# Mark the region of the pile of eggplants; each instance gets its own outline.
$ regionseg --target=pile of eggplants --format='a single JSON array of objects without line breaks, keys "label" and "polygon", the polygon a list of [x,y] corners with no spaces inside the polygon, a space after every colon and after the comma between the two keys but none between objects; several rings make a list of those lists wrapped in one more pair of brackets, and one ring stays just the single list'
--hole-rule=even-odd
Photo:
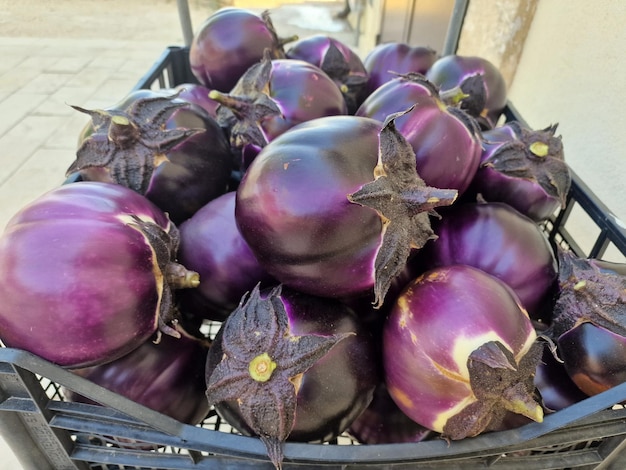
[{"label": "pile of eggplants", "polygon": [[[189,58],[196,81],[165,90],[134,92],[103,111],[73,106],[92,120],[78,135],[77,157],[67,170],[65,183],[18,210],[0,236],[0,338],[4,346],[28,350],[132,399],[189,423],[199,422],[211,406],[239,432],[261,438],[275,467],[281,468],[283,441],[327,442],[346,432],[363,444],[442,438],[456,440],[518,426],[626,381],[626,281],[624,265],[583,259],[549,243],[540,225],[564,204],[572,181],[555,124],[536,130],[520,123],[497,124],[506,100],[506,84],[496,67],[481,57],[439,56],[432,49],[395,43],[377,47],[362,61],[351,48],[328,36],[281,39],[268,14],[226,7],[211,15],[196,33]],[[218,325],[217,337],[208,337],[208,325]],[[80,400],[80,390],[67,391],[68,399]]]}]

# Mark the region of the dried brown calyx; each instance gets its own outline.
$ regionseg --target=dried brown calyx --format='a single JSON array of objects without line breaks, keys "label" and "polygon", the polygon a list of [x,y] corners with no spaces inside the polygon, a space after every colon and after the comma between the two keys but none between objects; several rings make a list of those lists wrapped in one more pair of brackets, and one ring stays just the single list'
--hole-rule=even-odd
[{"label": "dried brown calyx", "polygon": [[466,407],[448,420],[443,429],[443,435],[447,438],[454,440],[475,436],[487,430],[500,429],[508,411],[525,416],[537,422],[543,421],[543,410],[540,404],[536,402],[534,380],[535,372],[543,353],[543,344],[536,341],[518,363],[511,352],[499,342],[491,340],[472,352],[467,361],[470,378],[470,386],[477,400]]},{"label": "dried brown calyx", "polygon": [[127,187],[141,194],[145,194],[148,189],[154,169],[167,160],[166,152],[201,130],[180,128],[166,129],[166,122],[173,112],[188,105],[186,101],[176,100],[177,93],[170,96],[158,96],[136,99],[126,109],[108,111],[99,109],[89,110],[76,106],[72,106],[75,110],[90,115],[93,132],[81,144],[77,151],[76,158],[67,171],[67,175],[85,169],[97,167],[106,169],[112,181]]},{"label": "dried brown calyx", "polygon": [[239,306],[224,322],[215,343],[219,347],[208,354],[220,354],[215,367],[207,367],[207,397],[211,406],[226,401],[236,401],[246,424],[265,444],[270,458],[276,467],[280,469],[283,457],[282,444],[289,436],[295,420],[297,396],[303,374],[341,340],[348,337],[350,333],[325,336],[311,334],[298,336],[291,333],[287,313],[281,298],[281,286],[275,288],[263,299],[258,284],[248,298],[244,298]]},{"label": "dried brown calyx", "polygon": [[555,136],[557,125],[553,125],[541,130],[532,130],[525,127],[516,122],[511,122],[507,124],[513,131],[516,138],[504,144],[480,165],[491,168],[507,176],[526,179],[537,183],[546,193],[560,202],[562,207],[565,207],[567,195],[571,185],[571,175],[568,167],[564,160],[564,152],[561,136]]},{"label": "dried brown calyx", "polygon": [[374,302],[377,307],[381,306],[387,291],[395,277],[403,270],[412,248],[421,249],[428,240],[436,238],[430,223],[429,215],[437,215],[433,210],[437,207],[451,205],[456,199],[458,192],[452,189],[440,189],[427,186],[417,173],[415,155],[412,147],[396,128],[394,122],[396,118],[412,110],[390,115],[385,122],[379,136],[379,145],[378,162],[374,170],[374,180],[362,186],[360,190],[348,195],[349,201],[372,208],[378,212],[383,224],[383,237],[375,262]]},{"label": "dried brown calyx", "polygon": [[626,336],[626,276],[600,270],[597,265],[586,259],[580,258],[570,251],[559,248],[557,253],[559,262],[559,292],[555,305],[551,325],[545,334],[556,340],[564,333],[584,322],[590,322],[622,336]]}]

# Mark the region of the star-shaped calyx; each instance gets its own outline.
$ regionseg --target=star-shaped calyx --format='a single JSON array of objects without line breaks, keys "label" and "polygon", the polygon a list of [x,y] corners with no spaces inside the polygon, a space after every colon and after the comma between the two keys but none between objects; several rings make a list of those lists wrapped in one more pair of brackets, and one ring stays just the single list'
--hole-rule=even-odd
[{"label": "star-shaped calyx", "polygon": [[269,457],[277,468],[281,468],[282,456],[282,443],[287,439],[295,420],[297,396],[303,374],[341,340],[351,335],[350,333],[325,336],[309,334],[300,336],[292,334],[287,313],[281,297],[281,286],[275,287],[263,298],[257,285],[248,298],[244,298],[238,307],[224,322],[209,353],[208,365],[216,364],[207,368],[207,397],[210,404],[214,405],[224,401],[236,401],[246,425],[266,444]]},{"label": "star-shaped calyx", "polygon": [[505,419],[508,411],[519,414],[538,422],[543,421],[543,410],[535,395],[534,375],[542,355],[544,344],[536,341],[522,357],[516,360],[511,351],[498,341],[492,341],[484,344],[472,352],[467,361],[471,389],[476,399],[447,421],[443,429],[443,434],[446,438],[457,440],[478,435],[484,431],[499,429]]},{"label": "star-shaped calyx", "polygon": [[166,128],[166,123],[172,113],[178,109],[189,105],[187,102],[175,99],[179,93],[168,96],[152,96],[134,100],[126,109],[116,110],[89,110],[76,106],[71,106],[76,110],[89,115],[93,131],[81,144],[76,153],[76,158],[67,171],[67,175],[85,169],[95,167],[106,168],[112,180],[141,194],[146,194],[154,169],[167,160],[166,152],[203,129]]},{"label": "star-shaped calyx", "polygon": [[590,322],[622,336],[626,336],[626,276],[601,270],[589,260],[577,256],[569,250],[558,248],[557,252],[559,264],[559,291],[554,309],[552,322],[546,333],[553,339],[558,339],[562,334],[584,322]]},{"label": "star-shaped calyx", "polygon": [[361,74],[351,73],[350,65],[341,51],[332,40],[331,40],[321,62],[320,67],[333,81],[338,84],[346,102],[349,114],[354,114],[357,108],[357,97],[361,90],[367,82],[368,78],[366,74]]},{"label": "star-shaped calyx", "polygon": [[272,59],[270,50],[266,49],[262,60],[249,68],[239,80],[233,89],[228,93],[223,93],[216,90],[210,90],[209,97],[220,104],[217,110],[217,121],[221,126],[229,131],[231,147],[235,153],[241,150],[245,145],[250,144],[263,148],[267,143],[267,139],[261,127],[261,122],[265,119],[272,116],[282,116],[282,112],[276,103],[270,96],[270,82],[272,70]]},{"label": "star-shaped calyx", "polygon": [[564,160],[564,152],[561,136],[554,136],[558,125],[553,125],[541,130],[531,130],[514,121],[507,124],[514,131],[515,139],[504,144],[482,163],[481,167],[489,167],[505,175],[515,178],[523,178],[537,183],[546,193],[560,202],[562,207],[565,207],[567,195],[571,185],[571,175],[568,167]]},{"label": "star-shaped calyx", "polygon": [[378,212],[383,224],[383,237],[375,261],[374,303],[377,307],[381,306],[393,279],[403,270],[412,249],[420,249],[428,240],[436,238],[430,224],[429,215],[433,214],[436,207],[451,205],[456,199],[458,192],[453,189],[440,189],[427,186],[418,174],[416,168],[416,157],[411,145],[396,128],[394,122],[396,118],[410,112],[413,108],[406,111],[390,115],[385,121],[379,136],[378,162],[374,170],[374,180],[364,185],[357,191],[347,196],[349,201],[372,208]]}]

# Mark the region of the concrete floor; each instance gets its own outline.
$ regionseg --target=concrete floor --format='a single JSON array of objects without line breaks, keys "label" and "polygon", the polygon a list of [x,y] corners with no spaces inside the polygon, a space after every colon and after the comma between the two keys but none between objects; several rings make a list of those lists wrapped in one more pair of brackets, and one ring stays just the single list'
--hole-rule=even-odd
[{"label": "concrete floor", "polygon": [[[150,12],[143,17],[134,2],[127,8],[128,2],[113,0],[101,3],[82,0],[62,1],[26,0],[15,2],[0,0],[0,147],[0,229],[4,227],[12,215],[20,208],[63,181],[66,169],[74,159],[77,136],[89,118],[68,106],[74,104],[90,109],[110,106],[121,99],[158,58],[167,45],[184,45],[176,3],[172,0],[149,1]],[[350,45],[354,35],[346,23],[333,18],[333,14],[342,9],[342,1],[312,2],[296,5],[288,1],[266,3],[248,1],[246,7],[254,6],[260,10],[269,7],[275,26],[282,36],[297,34],[301,37],[318,32],[327,32]],[[189,0],[193,27],[197,28],[208,15],[217,2]],[[22,468],[11,450],[0,436],[0,470],[18,470]],[[46,15],[38,12],[48,9]]]}]

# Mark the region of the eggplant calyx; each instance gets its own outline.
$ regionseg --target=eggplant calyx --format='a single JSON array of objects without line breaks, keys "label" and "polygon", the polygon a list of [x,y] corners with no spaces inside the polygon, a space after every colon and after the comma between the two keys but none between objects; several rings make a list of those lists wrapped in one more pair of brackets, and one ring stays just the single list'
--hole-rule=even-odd
[{"label": "eggplant calyx", "polygon": [[275,28],[273,24],[269,10],[265,10],[261,13],[261,17],[272,37],[273,46],[270,50],[270,54],[272,59],[285,59],[284,45],[291,42],[298,40],[298,36],[294,35],[287,37],[282,38],[278,36]]},{"label": "eggplant calyx", "polygon": [[187,102],[175,99],[179,93],[168,96],[158,96],[139,99],[135,101],[124,110],[110,112],[103,110],[89,110],[76,106],[72,106],[75,110],[90,115],[94,132],[82,142],[76,153],[76,159],[67,170],[66,176],[81,170],[95,167],[106,168],[112,180],[141,194],[145,194],[148,189],[154,169],[167,160],[166,153],[174,147],[202,130],[181,128],[166,129],[166,123],[173,112],[180,108],[188,106]]},{"label": "eggplant calyx", "polygon": [[477,118],[481,116],[485,108],[487,101],[487,92],[483,75],[479,73],[466,77],[460,85],[461,90],[467,96],[460,101],[460,107],[470,115]]},{"label": "eggplant calyx", "polygon": [[517,362],[511,352],[499,341],[489,341],[473,351],[468,358],[467,364],[470,376],[470,385],[476,400],[448,420],[443,429],[443,435],[452,440],[475,436],[485,431],[501,428],[508,411],[520,414],[538,422],[543,421],[543,408],[535,399],[534,373],[543,353],[544,343],[534,342],[526,354]]},{"label": "eggplant calyx", "polygon": [[559,248],[557,252],[559,264],[559,291],[554,309],[553,319],[549,328],[545,334],[556,340],[563,334],[581,323],[589,322],[602,327],[616,334],[626,336],[626,276],[611,272],[603,271],[595,264],[589,260],[578,257],[570,251]]},{"label": "eggplant calyx", "polygon": [[378,308],[382,305],[385,295],[393,280],[403,269],[412,248],[421,249],[428,240],[435,238],[428,216],[437,207],[451,205],[456,199],[458,192],[452,189],[440,189],[427,186],[417,173],[413,148],[396,128],[394,122],[396,118],[412,110],[412,108],[406,111],[390,115],[385,122],[379,136],[379,149],[378,162],[374,170],[374,180],[364,185],[357,191],[347,196],[350,202],[369,207],[377,211],[383,223],[383,237],[375,261],[374,305]]},{"label": "eggplant calyx", "polygon": [[348,107],[349,113],[353,114],[357,107],[357,96],[368,81],[367,74],[359,74],[351,73],[350,64],[342,52],[331,39],[327,50],[323,57],[319,68],[326,73],[339,86]]},{"label": "eggplant calyx", "polygon": [[239,80],[230,93],[221,93],[215,90],[210,91],[209,96],[220,104],[217,110],[217,121],[220,126],[229,131],[231,148],[237,153],[246,145],[251,144],[263,148],[268,142],[261,126],[263,120],[276,116],[282,117],[282,112],[275,101],[270,97],[270,82],[272,70],[272,60],[270,50],[265,48],[263,59],[249,68]]},{"label": "eggplant calyx", "polygon": [[224,322],[221,331],[221,349],[223,353],[220,361],[207,377],[207,398],[211,405],[226,401],[236,400],[244,420],[250,428],[265,444],[270,458],[276,467],[280,468],[282,457],[282,444],[287,438],[293,426],[295,418],[299,378],[341,340],[351,335],[350,333],[325,336],[311,334],[299,336],[291,334],[286,310],[281,297],[281,286],[272,289],[264,299],[261,295],[258,284],[247,298],[243,298],[240,304]]},{"label": "eggplant calyx", "polygon": [[571,175],[568,167],[564,160],[564,155],[561,137],[553,136],[557,126],[551,126],[542,130],[535,131],[522,127],[517,123],[513,122],[506,125],[511,127],[516,135],[515,139],[502,144],[491,156],[482,163],[480,167],[488,167],[509,177],[525,179],[534,182],[540,186],[546,194],[558,200],[564,208],[571,184]]}]

